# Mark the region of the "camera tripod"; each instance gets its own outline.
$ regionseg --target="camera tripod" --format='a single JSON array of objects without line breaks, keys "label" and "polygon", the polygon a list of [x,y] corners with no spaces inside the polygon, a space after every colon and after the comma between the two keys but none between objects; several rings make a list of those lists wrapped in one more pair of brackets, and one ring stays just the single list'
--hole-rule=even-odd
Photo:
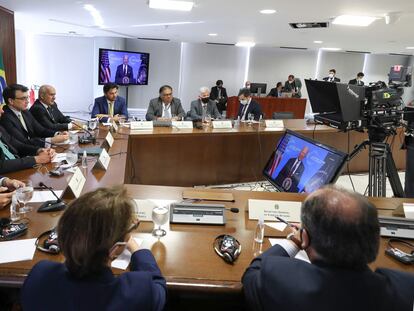
[{"label": "camera tripod", "polygon": [[391,134],[395,135],[395,132],[386,132],[383,128],[373,127],[368,127],[368,139],[356,146],[354,150],[349,154],[348,161],[355,157],[363,148],[369,147],[369,170],[368,193],[369,196],[380,197],[386,197],[386,178],[388,177],[394,196],[395,197],[404,197],[404,193],[402,185],[398,175],[397,169],[393,158],[391,149],[389,145],[385,140]]}]

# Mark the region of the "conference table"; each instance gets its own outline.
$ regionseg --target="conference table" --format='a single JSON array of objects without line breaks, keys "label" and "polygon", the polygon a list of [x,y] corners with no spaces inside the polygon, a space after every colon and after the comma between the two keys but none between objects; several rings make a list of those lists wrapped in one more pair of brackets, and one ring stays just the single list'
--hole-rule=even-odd
[{"label": "conference table", "polygon": [[[205,189],[200,189],[163,185],[148,185],[126,182],[134,179],[129,176],[128,162],[133,158],[136,163],[142,160],[130,146],[133,141],[150,134],[138,133],[131,133],[125,128],[114,134],[115,140],[108,153],[112,157],[107,170],[93,168],[95,160],[88,161],[88,168],[83,170],[86,180],[82,194],[100,187],[106,187],[119,184],[125,184],[131,197],[138,199],[150,199],[171,200],[179,202],[183,200],[183,191],[187,189],[204,193],[231,193],[234,197],[234,202],[217,202],[229,208],[236,207],[240,209],[239,213],[226,212],[227,223],[223,226],[175,224],[166,225],[167,235],[158,240],[151,235],[153,222],[142,222],[133,235],[144,240],[143,247],[151,249],[167,282],[170,304],[178,310],[186,308],[186,302],[190,301],[187,307],[191,310],[191,303],[201,304],[198,310],[225,310],[229,306],[242,309],[244,304],[242,297],[242,286],[240,281],[244,271],[254,257],[270,247],[269,239],[265,239],[263,245],[255,243],[253,237],[257,221],[248,219],[248,199],[255,199],[289,201],[302,201],[306,196],[301,194]],[[20,287],[31,268],[34,264],[44,259],[63,262],[63,255],[51,255],[36,251],[33,260],[0,264],[0,287]],[[50,177],[45,169],[51,169],[51,164],[39,169],[29,169],[5,175],[12,178],[23,179],[31,179],[35,185],[41,181],[57,190],[65,190],[72,174],[67,172],[62,177]],[[216,236],[224,233],[234,235],[242,243],[242,253],[236,262],[232,265],[226,263],[213,251],[213,243]],[[43,232],[55,227],[63,212],[37,213],[36,210],[39,204],[34,204],[34,211],[28,213],[29,229],[21,239],[36,238]],[[230,133],[216,132],[211,129],[196,131],[185,134],[180,131],[176,133],[171,129],[155,129],[155,139],[165,139],[171,136],[176,144],[179,137],[195,136],[194,141],[207,139],[203,136],[210,135],[213,142]],[[384,255],[387,239],[382,238],[378,259],[370,265],[373,269],[377,267],[387,267],[405,271],[412,271],[412,267],[404,265]],[[392,211],[403,202],[414,202],[414,200],[402,199],[370,198],[378,209],[380,214],[391,215]],[[239,135],[248,140],[250,135],[258,136],[257,130],[247,127],[239,130]],[[284,237],[286,233],[268,229],[264,232],[266,236],[277,237]],[[108,131],[108,129],[100,128],[98,144],[101,144]],[[210,166],[191,172],[196,176],[214,167]],[[203,149],[191,155],[203,158],[203,152],[207,152],[206,159],[209,153]],[[0,210],[0,217],[8,217],[8,209]],[[319,135],[333,132],[327,128],[321,128]],[[138,151],[142,153],[154,153],[153,148]],[[122,270],[114,269],[115,274],[122,273]],[[237,154],[231,154],[233,162]],[[155,153],[147,156],[156,157]],[[60,151],[66,151],[62,147]],[[143,171],[143,175],[149,174]],[[65,200],[70,201],[69,197]]]}]

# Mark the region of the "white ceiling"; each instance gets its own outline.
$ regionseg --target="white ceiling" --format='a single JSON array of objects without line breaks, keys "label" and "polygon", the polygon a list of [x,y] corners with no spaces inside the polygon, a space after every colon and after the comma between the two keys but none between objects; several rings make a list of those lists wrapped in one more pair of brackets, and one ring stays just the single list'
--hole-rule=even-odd
[{"label": "white ceiling", "polygon": [[[412,54],[414,50],[406,50],[407,46],[414,46],[414,0],[408,0],[295,0],[291,1],[281,0],[195,0],[195,6],[191,12],[180,12],[149,9],[147,0],[99,0],[82,1],[68,0],[0,0],[0,5],[15,12],[16,29],[45,34],[67,34],[72,31],[81,36],[118,36],[130,38],[145,37],[165,38],[174,41],[199,42],[235,43],[239,41],[255,41],[258,46],[278,47],[283,46],[303,47],[313,49],[324,47],[337,47],[346,50],[368,51],[376,53],[399,53]],[[301,22],[330,21],[333,17],[344,14],[365,15],[382,17],[391,12],[399,12],[400,19],[392,25],[386,25],[383,18],[379,19],[368,27],[355,27],[332,25],[327,29],[294,30],[289,27],[288,22]],[[90,13],[83,8],[84,4],[92,4],[101,14],[104,24],[102,28],[97,27]],[[164,24],[178,22],[202,22],[195,24],[160,26],[151,26],[147,24]],[[276,9],[278,13],[271,15],[263,15],[258,12],[262,9]],[[217,37],[209,37],[208,33],[218,33]],[[314,44],[313,40],[321,40],[324,44]]]}]

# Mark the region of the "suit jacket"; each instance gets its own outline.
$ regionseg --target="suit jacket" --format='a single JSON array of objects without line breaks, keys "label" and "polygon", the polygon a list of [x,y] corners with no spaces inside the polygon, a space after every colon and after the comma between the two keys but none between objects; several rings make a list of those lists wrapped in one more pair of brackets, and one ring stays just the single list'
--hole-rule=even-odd
[{"label": "suit jacket", "polygon": [[278,88],[272,88],[267,96],[274,97],[279,97],[279,93],[277,89]]},{"label": "suit jacket", "polygon": [[[146,115],[146,120],[149,121],[155,120],[160,117],[162,117],[163,110],[163,106],[162,101],[160,97],[152,99],[151,98],[149,105]],[[171,103],[171,114],[180,117],[185,118],[186,114],[183,108],[182,107],[180,99],[174,97]]]},{"label": "suit jacket", "polygon": [[[245,115],[245,119],[243,120],[248,120],[248,115],[249,113],[253,113],[254,114],[254,118],[256,121],[259,120],[261,115],[262,115],[262,111],[259,103],[252,99]],[[239,117],[242,118],[242,114],[244,107],[244,105],[240,104],[238,114]]]},{"label": "suit jacket", "polygon": [[[199,99],[191,102],[191,105],[190,116],[192,120],[202,120],[202,116],[203,112],[202,105],[201,101]],[[221,118],[221,114],[217,108],[216,104],[213,100],[209,100],[207,104],[207,114],[208,114],[213,118],[217,119]]]},{"label": "suit jacket", "polygon": [[364,311],[368,310],[383,311],[412,311],[414,298],[414,275],[388,269],[378,269],[374,272],[367,267],[361,270],[344,269],[332,266],[320,261],[316,261],[311,264],[301,260],[290,258],[284,249],[280,245],[275,245],[258,257],[254,259],[243,275],[242,280],[245,298],[250,306],[250,310],[291,310],[300,311],[304,310],[333,311]]},{"label": "suit jacket", "polygon": [[[340,80],[340,79],[336,77],[334,77],[334,81],[332,82],[338,82],[339,84]],[[323,80],[325,81],[327,81],[331,78],[327,77],[324,77]]]},{"label": "suit jacket", "polygon": [[15,155],[22,157],[29,156],[33,156],[37,155],[39,148],[40,147],[36,146],[19,141],[14,135],[10,135],[4,127],[0,126],[0,138],[2,142],[8,146],[9,150],[9,151]]},{"label": "suit jacket", "polygon": [[[108,105],[108,104],[107,100],[105,96],[100,96],[102,97],[95,98],[95,100],[91,115],[92,118],[96,118],[97,113],[98,114],[109,114]],[[128,112],[126,104],[126,100],[122,97],[121,96],[117,96],[115,101],[114,104],[114,115],[119,114],[117,115],[122,115],[128,118]],[[101,122],[107,122],[108,117],[107,119],[106,117],[101,119]]]},{"label": "suit jacket", "polygon": [[[287,189],[283,189],[287,192],[298,192],[298,188],[297,187],[300,181],[300,180],[305,168],[305,167],[302,160],[298,167],[295,171],[293,175],[291,176],[290,177],[292,181],[291,187]],[[278,185],[282,186],[283,182],[289,175],[297,158],[290,158],[286,163],[282,169],[279,173],[275,180]]]},{"label": "suit jacket", "polygon": [[292,84],[287,81],[285,83],[283,90],[285,92],[291,92],[295,91],[296,93],[294,96],[294,97],[299,98],[301,98],[301,93],[302,83],[300,79],[299,78],[295,78],[293,83]]},{"label": "suit jacket", "polygon": [[220,112],[226,110],[227,103],[228,97],[226,90],[226,88],[222,87],[221,90],[221,96],[222,97],[218,98],[219,92],[219,90],[217,86],[215,86],[211,88],[210,97],[211,100],[216,101],[217,107]]},{"label": "suit jacket", "polygon": [[364,82],[363,81],[359,81],[360,84],[359,85],[357,79],[353,79],[351,80],[350,80],[348,84],[355,85],[364,86]]},{"label": "suit jacket", "polygon": [[27,110],[21,112],[27,128],[27,131],[26,131],[18,118],[12,110],[7,106],[3,109],[4,113],[0,120],[0,125],[4,127],[8,132],[8,133],[12,135],[19,141],[23,143],[43,148],[45,145],[44,138],[48,137],[52,137],[55,135],[55,131],[44,127],[37,122],[29,111]]},{"label": "suit jacket", "polygon": [[143,249],[135,252],[131,258],[131,272],[126,272],[117,277],[113,275],[110,268],[105,269],[100,275],[80,280],[72,277],[64,264],[50,261],[41,261],[35,265],[24,282],[21,293],[21,303],[24,310],[79,310],[114,310],[139,310],[158,311],[163,309],[166,301],[166,283],[151,252]]},{"label": "suit jacket", "polygon": [[50,106],[50,112],[43,106],[41,102],[37,99],[29,110],[34,117],[40,124],[46,128],[55,130],[56,131],[63,131],[68,130],[68,124],[72,120],[68,117],[64,116],[58,108],[56,103]]},{"label": "suit jacket", "polygon": [[[117,69],[115,77],[115,83],[120,84],[126,84],[134,83],[133,78],[133,68],[129,65],[127,65],[127,74],[125,75],[123,68],[123,64],[117,66]],[[127,83],[124,82],[123,80],[126,76],[129,80],[129,82]]]}]

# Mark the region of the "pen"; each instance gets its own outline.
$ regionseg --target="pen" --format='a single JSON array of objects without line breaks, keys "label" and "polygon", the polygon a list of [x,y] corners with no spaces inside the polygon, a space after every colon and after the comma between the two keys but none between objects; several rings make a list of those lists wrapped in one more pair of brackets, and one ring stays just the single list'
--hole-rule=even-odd
[{"label": "pen", "polygon": [[288,221],[285,220],[277,216],[275,216],[276,218],[277,219],[282,222],[289,226],[294,228],[298,230],[299,230],[299,227],[298,226],[288,222]]}]

